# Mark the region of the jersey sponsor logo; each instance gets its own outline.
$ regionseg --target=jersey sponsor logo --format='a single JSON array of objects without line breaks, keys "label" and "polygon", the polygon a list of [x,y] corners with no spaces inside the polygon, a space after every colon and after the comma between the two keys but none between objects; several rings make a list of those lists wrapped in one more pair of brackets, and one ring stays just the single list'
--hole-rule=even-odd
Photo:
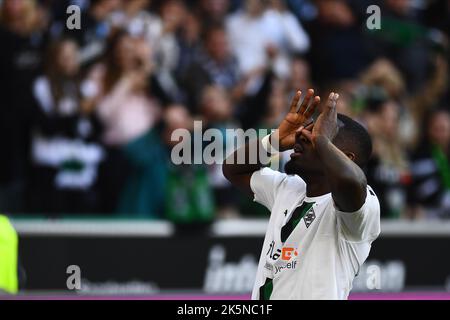
[{"label": "jersey sponsor logo", "polygon": [[276,275],[284,270],[291,269],[291,270],[296,268],[297,264],[298,261],[292,261],[285,264],[286,265],[278,266],[274,266],[275,270],[274,274]]},{"label": "jersey sponsor logo", "polygon": [[285,246],[280,249],[274,250],[275,245],[275,241],[272,241],[269,248],[267,254],[271,260],[278,260],[282,261],[283,265],[273,265],[267,261],[264,267],[268,270],[277,274],[284,270],[289,269],[295,269],[297,265],[298,260],[293,260],[293,257],[297,257],[298,253],[297,248]]},{"label": "jersey sponsor logo", "polygon": [[270,259],[275,260],[276,260],[280,257],[281,253],[281,250],[279,249],[276,250],[274,249],[275,245],[275,241],[272,241],[269,246],[269,251],[265,254],[268,255]]},{"label": "jersey sponsor logo", "polygon": [[298,253],[296,249],[292,247],[283,247],[281,251],[281,258],[282,260],[287,261],[291,259],[293,255],[296,256],[298,256]]},{"label": "jersey sponsor logo", "polygon": [[283,247],[280,249],[276,249],[275,251],[275,241],[272,241],[269,246],[269,249],[266,255],[269,255],[270,259],[275,260],[279,259],[281,256],[281,260],[285,261],[289,261],[293,256],[298,256],[298,252],[296,248],[292,247]]}]

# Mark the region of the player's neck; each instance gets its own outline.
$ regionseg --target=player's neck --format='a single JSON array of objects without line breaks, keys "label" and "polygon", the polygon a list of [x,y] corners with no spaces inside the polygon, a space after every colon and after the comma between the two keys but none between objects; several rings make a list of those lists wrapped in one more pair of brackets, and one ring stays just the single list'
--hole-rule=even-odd
[{"label": "player's neck", "polygon": [[306,193],[307,197],[316,197],[321,196],[327,194],[331,192],[331,190],[325,177],[317,177],[317,176],[313,179],[308,179],[306,182]]}]

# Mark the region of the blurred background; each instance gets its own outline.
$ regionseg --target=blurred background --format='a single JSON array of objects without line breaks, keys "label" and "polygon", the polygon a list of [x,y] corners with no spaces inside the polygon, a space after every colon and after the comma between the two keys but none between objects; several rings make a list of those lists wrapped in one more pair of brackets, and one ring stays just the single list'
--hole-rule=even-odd
[{"label": "blurred background", "polygon": [[[170,160],[172,130],[183,128],[193,131],[193,120],[202,120],[203,129],[270,129],[278,126],[296,89],[316,88],[316,94],[325,96],[332,90],[340,93],[339,111],[360,121],[372,136],[375,151],[365,174],[381,202],[382,233],[354,284],[353,298],[445,295],[450,289],[450,149],[449,58],[450,0],[159,0],[0,0],[0,213],[0,291],[25,295],[141,295],[145,297],[248,298],[252,287],[268,215],[267,210],[233,189],[222,175],[220,165],[174,165]],[[82,289],[69,291],[66,281],[71,264],[81,269]],[[380,7],[381,29],[368,29],[369,4]],[[81,28],[72,29],[72,11],[66,12],[71,4],[80,9]],[[380,275],[379,285],[373,286],[373,275]]]}]

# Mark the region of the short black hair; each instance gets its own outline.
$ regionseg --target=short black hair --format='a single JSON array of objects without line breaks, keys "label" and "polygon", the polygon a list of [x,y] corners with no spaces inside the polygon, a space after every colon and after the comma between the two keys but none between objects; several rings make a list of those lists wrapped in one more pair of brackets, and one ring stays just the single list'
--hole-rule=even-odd
[{"label": "short black hair", "polygon": [[333,142],[337,146],[352,152],[355,154],[355,163],[362,168],[366,166],[371,156],[372,152],[372,141],[370,136],[366,129],[359,123],[349,117],[342,114],[338,114],[337,118],[339,123],[339,131]]}]

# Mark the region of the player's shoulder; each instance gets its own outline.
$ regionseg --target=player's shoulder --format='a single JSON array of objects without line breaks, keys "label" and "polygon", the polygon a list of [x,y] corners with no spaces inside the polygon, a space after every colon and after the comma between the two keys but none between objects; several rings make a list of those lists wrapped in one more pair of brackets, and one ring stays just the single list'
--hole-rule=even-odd
[{"label": "player's shoulder", "polygon": [[299,175],[292,175],[277,171],[272,169],[268,167],[264,167],[253,174],[252,178],[260,183],[264,184],[270,181],[275,185],[283,188],[294,189],[303,189],[307,186],[305,182]]},{"label": "player's shoulder", "polygon": [[367,185],[367,189],[366,196],[365,200],[360,209],[357,210],[353,212],[345,212],[339,209],[332,198],[330,198],[330,202],[333,203],[334,210],[336,214],[341,215],[348,216],[353,215],[357,216],[357,215],[370,213],[379,216],[380,214],[380,204],[377,196],[375,192],[372,188],[371,186]]},{"label": "player's shoulder", "polygon": [[370,185],[367,185],[367,189],[366,202],[370,201],[379,206],[379,202],[378,197],[373,189]]}]

